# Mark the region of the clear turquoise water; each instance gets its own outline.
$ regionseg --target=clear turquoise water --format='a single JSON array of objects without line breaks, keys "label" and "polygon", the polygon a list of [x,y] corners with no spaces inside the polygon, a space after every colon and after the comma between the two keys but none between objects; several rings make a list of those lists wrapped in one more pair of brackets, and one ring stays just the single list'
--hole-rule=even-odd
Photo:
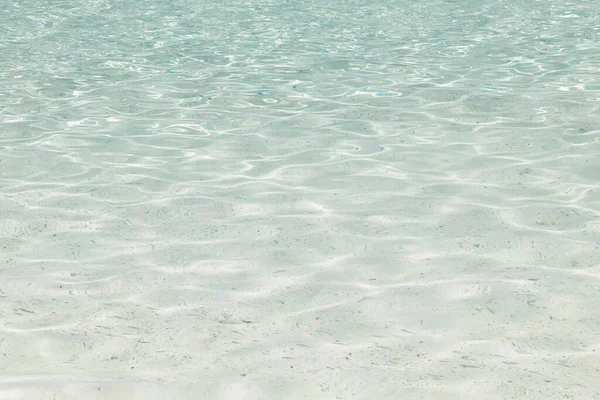
[{"label": "clear turquoise water", "polygon": [[0,14],[0,399],[500,399],[599,398],[600,314],[600,3],[596,1],[301,1],[39,1],[4,1]]}]

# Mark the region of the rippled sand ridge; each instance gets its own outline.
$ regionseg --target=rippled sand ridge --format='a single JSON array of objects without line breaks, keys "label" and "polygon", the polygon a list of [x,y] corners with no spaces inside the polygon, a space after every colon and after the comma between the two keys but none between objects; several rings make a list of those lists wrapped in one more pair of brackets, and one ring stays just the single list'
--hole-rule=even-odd
[{"label": "rippled sand ridge", "polygon": [[268,399],[600,399],[600,7],[597,0],[567,1],[245,0],[55,0],[5,0],[0,10],[0,400],[161,399],[259,400]]}]

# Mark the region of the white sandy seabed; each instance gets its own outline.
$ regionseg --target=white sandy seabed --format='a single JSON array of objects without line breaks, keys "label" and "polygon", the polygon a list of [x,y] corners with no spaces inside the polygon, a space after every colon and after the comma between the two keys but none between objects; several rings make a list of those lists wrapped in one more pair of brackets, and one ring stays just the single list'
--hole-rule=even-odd
[{"label": "white sandy seabed", "polygon": [[139,10],[131,1],[44,5],[30,1],[12,2],[3,24],[11,34],[3,38],[0,125],[0,400],[183,399],[600,399],[600,62],[596,14],[590,2],[547,5],[503,2],[469,11],[459,3],[428,5],[346,2],[344,11],[316,2],[274,5],[258,0],[255,9],[235,1],[227,5],[180,1]]}]

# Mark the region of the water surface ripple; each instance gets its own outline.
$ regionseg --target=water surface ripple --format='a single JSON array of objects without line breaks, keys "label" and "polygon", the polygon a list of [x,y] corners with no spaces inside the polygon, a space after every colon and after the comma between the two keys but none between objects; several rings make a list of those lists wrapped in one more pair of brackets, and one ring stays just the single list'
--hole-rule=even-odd
[{"label": "water surface ripple", "polygon": [[0,21],[0,399],[306,399],[600,399],[600,118],[600,20],[597,1],[410,1],[156,0],[13,0],[2,5]]}]

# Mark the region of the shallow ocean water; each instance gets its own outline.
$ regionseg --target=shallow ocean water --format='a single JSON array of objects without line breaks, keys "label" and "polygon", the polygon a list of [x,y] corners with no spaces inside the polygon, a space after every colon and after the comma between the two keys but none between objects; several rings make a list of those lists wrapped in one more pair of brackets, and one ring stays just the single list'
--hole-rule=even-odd
[{"label": "shallow ocean water", "polygon": [[53,1],[16,0],[4,3],[0,18],[0,399],[600,399],[600,21],[598,1],[430,1],[287,0]]}]

